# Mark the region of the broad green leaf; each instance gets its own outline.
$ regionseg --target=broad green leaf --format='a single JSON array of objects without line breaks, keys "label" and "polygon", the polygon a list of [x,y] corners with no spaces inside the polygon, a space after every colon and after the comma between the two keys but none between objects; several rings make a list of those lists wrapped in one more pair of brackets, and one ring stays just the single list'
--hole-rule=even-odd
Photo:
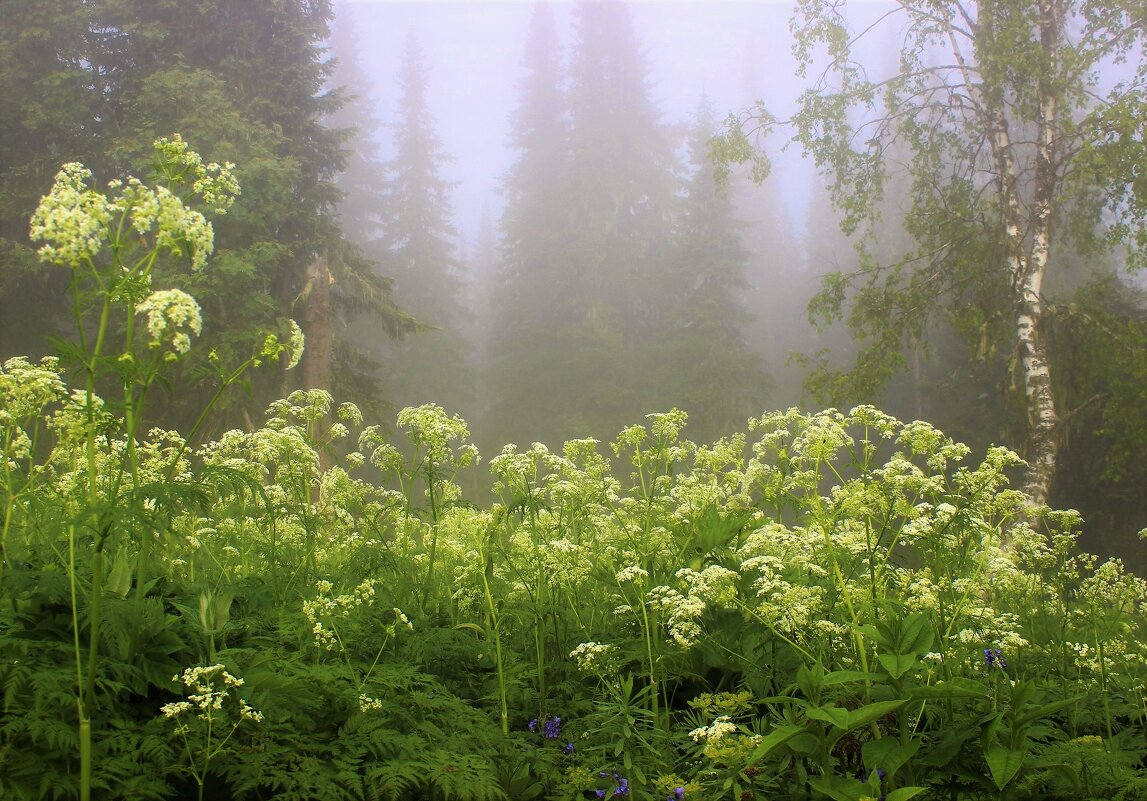
[{"label": "broad green leaf", "polygon": [[798,735],[804,733],[805,729],[801,726],[791,724],[775,728],[758,743],[749,760],[749,764],[753,764],[761,760],[773,750]]},{"label": "broad green leaf", "polygon": [[796,682],[804,696],[815,703],[819,698],[825,674],[824,669],[819,663],[815,663],[811,668],[802,664],[796,674]]},{"label": "broad green leaf", "polygon": [[132,561],[126,549],[119,549],[114,557],[111,570],[105,584],[105,589],[121,598],[126,598],[131,589],[133,574],[133,566]]},{"label": "broad green leaf", "polygon": [[890,650],[894,647],[892,638],[890,637],[886,626],[876,626],[869,624],[858,627],[861,633],[867,639],[878,645],[883,649]]},{"label": "broad green leaf", "polygon": [[920,747],[922,741],[914,739],[905,744],[900,742],[894,737],[883,737],[865,743],[862,748],[862,754],[865,767],[871,772],[881,768],[891,777],[894,773],[916,754]]},{"label": "broad green leaf", "polygon": [[1074,696],[1074,697],[1063,699],[1042,705],[1024,714],[1017,717],[1016,724],[1018,728],[1024,728],[1029,724],[1042,718],[1047,717],[1063,709],[1071,706],[1077,703],[1081,700],[1082,696]]},{"label": "broad green leaf", "polygon": [[998,789],[1002,790],[1009,784],[1019,771],[1026,756],[1026,749],[1011,749],[994,742],[988,742],[985,747],[985,755],[993,781]]},{"label": "broad green leaf", "polygon": [[917,655],[914,653],[902,654],[888,654],[880,653],[877,657],[881,664],[893,679],[898,679],[912,668],[917,663]]},{"label": "broad green leaf", "polygon": [[927,789],[926,787],[910,786],[895,789],[884,796],[884,801],[907,801]]},{"label": "broad green leaf", "polygon": [[876,720],[908,703],[908,699],[893,700],[877,702],[863,706],[854,710],[850,710],[835,706],[825,705],[809,709],[807,713],[810,718],[816,719],[828,722],[837,728],[848,731]]},{"label": "broad green leaf", "polygon": [[914,613],[904,620],[901,636],[899,652],[904,655],[910,653],[921,655],[929,651],[934,639],[934,633],[930,621],[927,616],[919,613]]},{"label": "broad green leaf", "polygon": [[877,680],[881,677],[877,674],[861,671],[842,670],[830,672],[823,677],[823,686],[831,686],[856,682]]},{"label": "broad green leaf", "polygon": [[828,776],[810,777],[809,784],[816,791],[836,801],[858,801],[866,795],[871,795],[871,789],[867,783],[854,779],[830,775]]},{"label": "broad green leaf", "polygon": [[813,719],[827,722],[839,729],[847,731],[849,728],[849,710],[836,706],[826,705],[811,708],[807,710],[808,717]]}]

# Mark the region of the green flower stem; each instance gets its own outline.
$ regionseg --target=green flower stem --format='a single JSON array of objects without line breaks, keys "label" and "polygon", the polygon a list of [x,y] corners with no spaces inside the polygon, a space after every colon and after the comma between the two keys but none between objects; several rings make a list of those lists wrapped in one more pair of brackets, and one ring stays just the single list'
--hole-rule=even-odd
[{"label": "green flower stem", "polygon": [[1098,629],[1093,628],[1095,635],[1100,672],[1100,686],[1103,705],[1107,737],[1104,745],[1106,750],[1110,751],[1113,734],[1112,718],[1109,697],[1105,655],[1104,640],[1099,634]]},{"label": "green flower stem", "polygon": [[484,567],[482,575],[484,598],[486,603],[489,622],[489,629],[493,632],[495,649],[496,669],[498,678],[500,709],[500,722],[503,735],[508,737],[509,731],[508,698],[506,680],[503,659],[500,625],[500,617],[490,588],[488,571],[492,570],[492,562],[487,554],[483,550],[479,555],[483,559]]}]

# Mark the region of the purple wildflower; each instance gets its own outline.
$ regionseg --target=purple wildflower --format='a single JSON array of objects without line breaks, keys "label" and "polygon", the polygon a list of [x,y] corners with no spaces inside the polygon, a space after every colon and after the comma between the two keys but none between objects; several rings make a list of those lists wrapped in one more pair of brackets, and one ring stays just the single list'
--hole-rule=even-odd
[{"label": "purple wildflower", "polygon": [[1007,665],[1003,658],[1000,649],[984,649],[985,660],[988,668],[997,667],[1001,670],[1006,670]]},{"label": "purple wildflower", "polygon": [[575,748],[573,742],[569,742],[562,748],[562,753],[568,755],[574,753]]},{"label": "purple wildflower", "polygon": [[556,716],[546,720],[543,727],[543,735],[545,739],[552,740],[557,740],[561,732],[560,717]]},{"label": "purple wildflower", "polygon": [[685,793],[685,789],[682,785],[678,787],[674,788],[672,798],[666,801],[683,801]]},{"label": "purple wildflower", "polygon": [[535,718],[528,722],[527,727],[531,732],[536,732],[538,720]]}]

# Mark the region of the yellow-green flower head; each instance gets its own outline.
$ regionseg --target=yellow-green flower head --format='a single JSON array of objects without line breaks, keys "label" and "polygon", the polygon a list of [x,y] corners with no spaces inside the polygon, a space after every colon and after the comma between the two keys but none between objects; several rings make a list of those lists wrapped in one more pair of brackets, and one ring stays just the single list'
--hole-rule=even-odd
[{"label": "yellow-green flower head", "polygon": [[97,255],[108,237],[108,226],[116,209],[103,195],[89,188],[87,182],[93,174],[81,164],[73,162],[64,165],[56,177],[51,191],[42,198],[31,219],[30,238],[35,242],[45,242],[38,252],[40,260],[74,268]]},{"label": "yellow-green flower head", "polygon": [[239,184],[233,173],[235,166],[232,162],[204,164],[200,155],[191,149],[177,132],[170,137],[164,137],[155,141],[154,145],[160,166],[170,180],[177,184],[191,183],[192,192],[197,195],[217,214],[225,214],[240,191]]},{"label": "yellow-green flower head", "polygon": [[293,319],[289,320],[290,334],[288,342],[286,346],[288,354],[288,362],[286,366],[288,370],[292,369],[300,363],[305,347],[305,336],[300,326]]},{"label": "yellow-green flower head", "polygon": [[150,338],[149,347],[158,348],[169,343],[178,354],[188,353],[190,346],[189,332],[199,336],[202,326],[200,307],[193,297],[181,290],[172,289],[154,292],[136,307],[137,313],[147,315],[147,325]]}]

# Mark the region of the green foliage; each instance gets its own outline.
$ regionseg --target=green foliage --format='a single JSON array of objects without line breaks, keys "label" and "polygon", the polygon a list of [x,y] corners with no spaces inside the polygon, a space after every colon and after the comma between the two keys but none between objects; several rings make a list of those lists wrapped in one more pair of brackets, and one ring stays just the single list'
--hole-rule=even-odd
[{"label": "green foliage", "polygon": [[[302,319],[298,307],[307,284],[306,269],[317,254],[326,254],[336,277],[332,303],[344,309],[356,298],[391,331],[401,331],[410,321],[395,307],[388,283],[374,275],[343,239],[332,211],[338,196],[333,177],[343,167],[345,130],[326,127],[323,120],[343,101],[341,95],[323,89],[331,68],[321,52],[332,13],[329,1],[252,4],[240,0],[176,3],[129,0],[100,0],[77,9],[66,3],[15,3],[6,13],[0,56],[5,82],[21,89],[5,95],[2,150],[0,313],[1,356],[47,353],[44,337],[71,330],[73,320],[55,300],[67,287],[64,275],[36,268],[26,222],[62,161],[80,158],[102,181],[131,172],[148,181],[153,139],[180,131],[212,160],[233,162],[244,191],[226,220],[217,224],[214,266],[188,281],[158,265],[155,288],[178,286],[198,299],[208,329],[206,341],[175,371],[182,391],[151,407],[152,422],[188,430],[217,387],[212,351],[226,364],[236,364],[261,345],[266,330],[285,330],[287,317]],[[229,394],[214,404],[220,419],[209,423],[217,433],[290,387],[290,376],[269,372],[247,378],[253,392]],[[36,308],[50,310],[51,319],[27,317]]]},{"label": "green foliage", "polygon": [[721,164],[754,159],[758,134],[785,126],[827,179],[840,227],[858,251],[854,266],[834,267],[809,306],[810,318],[823,327],[843,321],[860,344],[849,367],[820,353],[804,356],[808,391],[817,401],[842,405],[879,401],[881,390],[903,376],[922,394],[919,360],[957,334],[963,352],[944,354],[947,361],[963,365],[960,378],[977,377],[981,393],[1009,395],[1024,414],[996,413],[995,435],[1029,454],[1026,490],[1042,500],[1051,489],[1062,432],[1049,421],[1072,413],[1061,393],[1054,356],[1046,357],[1048,286],[1080,252],[1093,257],[1115,245],[1127,245],[1127,267],[1139,266],[1145,230],[1142,184],[1136,165],[1142,154],[1142,111],[1147,83],[1141,10],[1118,0],[1075,3],[1059,2],[902,3],[885,14],[871,16],[862,5],[806,0],[793,16],[794,53],[801,67],[827,65],[802,94],[792,119],[780,124],[762,106],[731,122],[713,152]]},{"label": "green foliage", "polygon": [[[807,414],[794,409],[750,419],[747,431],[701,445],[684,437],[689,415],[674,408],[622,429],[606,449],[595,439],[569,440],[560,452],[508,445],[489,463],[499,501],[484,511],[464,501],[458,476],[479,461],[465,422],[431,403],[399,412],[397,445],[324,390],[297,391],[269,406],[262,424],[196,446],[178,433],[138,426],[147,384],[182,357],[191,318],[136,292],[151,265],[204,229],[191,208],[225,180],[176,140],[158,143],[168,176],[195,175],[194,192],[155,218],[156,240],[132,247],[159,188],[97,193],[71,168],[38,214],[49,257],[75,273],[80,390],[56,360],[10,359],[0,371],[0,508],[4,509],[0,593],[0,792],[18,799],[73,798],[576,799],[589,797],[834,799],[1142,797],[1147,584],[1120,564],[1073,551],[1079,514],[1044,508],[1036,516],[1008,483],[1019,457],[994,446],[980,458],[927,423],[900,421],[869,406]],[[142,307],[156,312],[148,331],[113,346],[110,321]],[[123,388],[122,404],[104,403],[92,387],[109,373]],[[245,367],[298,349],[271,336]]]}]

